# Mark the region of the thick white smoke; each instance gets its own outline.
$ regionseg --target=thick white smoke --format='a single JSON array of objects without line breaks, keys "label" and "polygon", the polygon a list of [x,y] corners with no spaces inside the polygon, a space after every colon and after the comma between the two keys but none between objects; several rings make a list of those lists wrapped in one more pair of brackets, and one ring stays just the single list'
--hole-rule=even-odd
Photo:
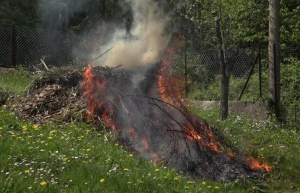
[{"label": "thick white smoke", "polygon": [[[102,46],[101,52],[104,52],[108,48],[113,46],[113,48],[110,52],[105,55],[104,61],[104,65],[112,67],[122,65],[123,68],[132,68],[143,65],[149,65],[154,64],[162,59],[165,50],[168,44],[170,38],[170,34],[166,34],[166,25],[169,20],[167,16],[163,14],[160,8],[151,0],[126,0],[131,5],[133,13],[133,23],[132,27],[131,32],[132,37],[128,38],[125,30],[116,30],[110,43]],[[100,55],[98,53],[94,55]]]}]

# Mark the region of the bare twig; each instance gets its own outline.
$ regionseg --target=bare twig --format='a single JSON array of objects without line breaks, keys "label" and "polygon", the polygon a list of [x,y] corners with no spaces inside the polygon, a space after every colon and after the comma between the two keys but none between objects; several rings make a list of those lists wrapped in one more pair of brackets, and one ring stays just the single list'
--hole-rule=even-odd
[{"label": "bare twig", "polygon": [[46,69],[48,72],[49,70],[49,69],[43,59],[40,59],[40,60]]}]

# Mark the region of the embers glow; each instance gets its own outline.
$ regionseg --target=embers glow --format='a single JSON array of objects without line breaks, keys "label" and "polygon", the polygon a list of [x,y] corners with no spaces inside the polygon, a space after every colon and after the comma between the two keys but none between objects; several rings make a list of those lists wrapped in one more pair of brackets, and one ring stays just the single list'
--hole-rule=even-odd
[{"label": "embers glow", "polygon": [[193,140],[200,141],[202,139],[201,135],[198,134],[193,128],[192,126],[191,128],[191,124],[188,124],[184,129],[184,130],[187,134],[187,139],[193,141]]},{"label": "embers glow", "polygon": [[146,139],[144,139],[143,138],[142,143],[144,147],[144,150],[148,150],[149,149],[149,145]]},{"label": "embers glow", "polygon": [[137,139],[138,137],[138,136],[134,129],[132,128],[130,128],[129,131],[130,137],[133,139]]}]

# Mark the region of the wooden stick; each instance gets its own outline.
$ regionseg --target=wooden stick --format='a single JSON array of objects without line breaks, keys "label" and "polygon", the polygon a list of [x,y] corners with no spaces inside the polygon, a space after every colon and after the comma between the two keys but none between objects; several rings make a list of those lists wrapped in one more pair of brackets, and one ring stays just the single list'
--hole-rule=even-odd
[{"label": "wooden stick", "polygon": [[40,59],[42,63],[47,70],[48,72],[49,70],[49,69],[43,59]]}]

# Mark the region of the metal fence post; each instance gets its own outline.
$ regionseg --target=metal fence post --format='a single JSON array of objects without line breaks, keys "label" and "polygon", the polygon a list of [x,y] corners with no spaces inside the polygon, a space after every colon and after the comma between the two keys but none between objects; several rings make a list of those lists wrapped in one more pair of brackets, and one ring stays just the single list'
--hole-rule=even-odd
[{"label": "metal fence post", "polygon": [[258,54],[253,64],[249,74],[247,78],[247,80],[243,88],[242,92],[239,97],[238,101],[240,101],[248,84],[249,81],[252,75],[257,62],[259,57],[259,54]]},{"label": "metal fence post", "polygon": [[262,71],[261,56],[261,47],[259,43],[259,54],[258,52],[259,56],[258,55],[259,59],[258,58],[259,62],[259,95],[261,99],[262,97]]},{"label": "metal fence post", "polygon": [[187,99],[188,92],[187,77],[187,49],[185,49],[185,95],[186,93],[185,98]]},{"label": "metal fence post", "polygon": [[12,51],[11,49],[12,53],[12,66],[15,67],[16,67],[16,32],[15,25],[13,22],[12,24],[11,32],[12,36]]}]

